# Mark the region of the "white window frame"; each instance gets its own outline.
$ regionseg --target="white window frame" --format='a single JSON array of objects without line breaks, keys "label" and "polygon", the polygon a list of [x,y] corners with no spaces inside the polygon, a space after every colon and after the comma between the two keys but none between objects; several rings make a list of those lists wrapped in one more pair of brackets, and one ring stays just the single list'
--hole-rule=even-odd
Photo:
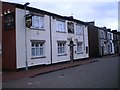
[{"label": "white window frame", "polygon": [[[76,49],[77,53],[78,54],[82,54],[83,52],[83,42],[77,42],[77,51]],[[79,45],[79,46],[78,47],[78,45]]]},{"label": "white window frame", "polygon": [[32,28],[39,29],[44,29],[44,16],[40,16],[34,15],[36,16],[32,16]]},{"label": "white window frame", "polygon": [[58,55],[65,55],[66,53],[66,41],[58,41],[57,44],[57,51]]},{"label": "white window frame", "polygon": [[78,24],[76,24],[76,35],[83,35],[84,25]]},{"label": "white window frame", "polygon": [[65,29],[65,21],[61,20],[57,20],[57,31],[60,32],[66,32]]},{"label": "white window frame", "polygon": [[[32,58],[37,57],[44,57],[45,55],[45,41],[31,41],[31,54]],[[36,55],[33,55],[33,51],[34,53]],[[38,47],[35,46],[38,44]],[[34,52],[33,50],[34,48]],[[42,45],[42,46],[41,47],[41,45]],[[37,50],[38,50],[38,51],[37,52]],[[42,51],[41,52],[41,50],[42,50]],[[42,53],[43,53],[43,54],[42,55]]]}]

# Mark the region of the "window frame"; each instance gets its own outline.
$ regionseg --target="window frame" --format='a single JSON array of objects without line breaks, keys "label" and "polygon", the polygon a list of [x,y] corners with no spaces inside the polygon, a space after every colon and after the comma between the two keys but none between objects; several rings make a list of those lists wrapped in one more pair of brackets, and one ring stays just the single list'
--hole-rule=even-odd
[{"label": "window frame", "polygon": [[[35,58],[40,58],[45,57],[45,41],[43,40],[31,40],[31,57],[32,59]],[[33,55],[33,49],[35,49],[34,54],[36,55]],[[37,50],[40,50],[38,52],[39,52],[39,55],[38,55]],[[38,44],[38,47],[36,47],[36,44]],[[34,45],[33,47],[32,45],[33,43]],[[44,50],[41,51],[42,48]],[[41,47],[41,45],[42,45],[42,46]],[[42,54],[41,55],[41,53],[42,53]]]},{"label": "window frame", "polygon": [[[65,20],[56,19],[56,23],[57,27],[56,31],[59,32],[66,32],[65,27]],[[64,23],[60,26],[63,26],[61,28],[62,28],[61,30],[59,24],[62,23]]]},{"label": "window frame", "polygon": [[[31,28],[34,29],[40,30],[44,30],[44,16],[39,15],[35,15],[33,16],[32,17],[32,24]],[[35,25],[36,24],[36,20],[38,20],[38,25],[39,26]]]},{"label": "window frame", "polygon": [[[83,32],[84,28],[84,25],[80,24],[76,24],[76,35],[83,35],[84,34],[84,30]],[[79,32],[77,31],[79,30]],[[79,29],[78,28],[79,26]],[[81,30],[82,30],[82,31],[81,32]]]},{"label": "window frame", "polygon": [[[77,42],[77,50],[76,51],[77,54],[83,54],[83,42]],[[79,46],[78,45],[79,44]],[[78,48],[79,47],[79,49]],[[79,50],[81,50],[79,51]]]},{"label": "window frame", "polygon": [[[57,41],[57,52],[58,56],[66,55],[66,41]],[[58,45],[61,44],[61,46]],[[63,50],[63,48],[64,48],[64,49]],[[62,53],[61,54],[61,52],[62,52]]]}]

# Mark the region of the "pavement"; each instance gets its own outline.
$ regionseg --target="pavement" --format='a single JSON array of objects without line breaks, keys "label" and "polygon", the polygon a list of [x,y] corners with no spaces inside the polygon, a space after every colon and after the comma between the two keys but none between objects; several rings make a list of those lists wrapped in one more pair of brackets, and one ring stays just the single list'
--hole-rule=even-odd
[{"label": "pavement", "polygon": [[[55,71],[68,68],[81,65],[84,64],[92,63],[93,62],[98,61],[95,59],[87,59],[89,58],[85,59],[81,60],[83,59],[75,61],[74,60],[71,64],[71,62],[57,63],[59,64],[48,65],[40,66],[29,68],[29,70],[27,71],[24,69],[25,70],[21,69],[23,70],[13,71],[3,71],[2,74],[2,82],[8,82],[6,81],[16,80],[24,78],[29,78],[27,77],[33,78],[38,75],[46,73]],[[113,54],[112,56],[114,56]],[[105,57],[107,57],[106,55]]]}]

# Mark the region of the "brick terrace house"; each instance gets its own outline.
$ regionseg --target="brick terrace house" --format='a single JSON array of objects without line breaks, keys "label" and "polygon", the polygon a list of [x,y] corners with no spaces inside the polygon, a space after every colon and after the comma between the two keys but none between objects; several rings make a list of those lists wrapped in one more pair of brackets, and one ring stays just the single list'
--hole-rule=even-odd
[{"label": "brick terrace house", "polygon": [[100,51],[99,53],[99,36],[98,27],[95,26],[95,22],[94,21],[92,22],[88,22],[88,35],[89,49],[89,55],[90,59],[92,57],[99,57],[100,53],[99,55]]},{"label": "brick terrace house", "polygon": [[111,30],[106,28],[107,27],[102,27],[104,28],[99,28],[99,44],[100,56],[107,55],[114,54],[114,49],[113,38],[113,34]]},{"label": "brick terrace house", "polygon": [[[20,68],[30,67],[33,66],[47,64],[45,65],[52,64],[62,62],[77,60],[83,59],[85,58],[89,58],[88,34],[88,28],[85,22],[75,19],[72,17],[63,16],[52,13],[38,9],[31,7],[26,6],[26,12],[25,10],[25,6],[20,4],[10,3],[6,2],[2,2],[2,13],[4,13],[4,15],[2,17],[2,47],[3,45],[2,54],[2,61],[3,69],[16,70]],[[9,11],[9,13],[5,13],[4,12]]]},{"label": "brick terrace house", "polygon": [[108,29],[104,27],[105,28],[102,28],[95,26],[95,22],[94,21],[92,22],[87,22],[88,24],[88,35],[89,49],[89,57],[97,57],[105,55],[114,54],[114,50],[113,37],[113,33]]},{"label": "brick terrace house", "polygon": [[120,50],[119,51],[120,46],[120,42],[119,44],[120,40],[120,32],[119,32],[116,30],[111,31],[113,32],[113,38],[114,48],[115,54],[118,54]]}]

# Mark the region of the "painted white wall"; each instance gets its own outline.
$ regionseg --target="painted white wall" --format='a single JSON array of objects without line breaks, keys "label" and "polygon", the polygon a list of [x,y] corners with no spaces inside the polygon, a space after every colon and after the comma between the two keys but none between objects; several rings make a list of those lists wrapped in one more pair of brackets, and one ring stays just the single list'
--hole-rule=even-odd
[{"label": "painted white wall", "polygon": [[[53,51],[52,55],[53,59],[52,57],[52,63],[56,63],[70,60],[69,57],[68,53],[69,55],[69,49],[67,45],[68,45],[67,38],[67,33],[63,33],[57,32],[57,20],[52,18],[51,17],[52,23],[51,22],[52,26],[52,53]],[[66,53],[67,55],[62,56],[58,56],[58,52],[57,48],[58,50],[57,45],[57,41],[66,41]],[[67,30],[66,24],[68,23],[65,21],[65,30]]]},{"label": "painted white wall", "polygon": [[[103,50],[104,55],[110,54],[114,54],[114,45],[112,41],[113,39],[113,33],[111,32],[107,32],[107,39],[105,39],[105,31],[101,29],[99,29],[99,34],[100,38],[99,38],[100,42],[99,41],[100,47],[100,53],[102,56],[102,46],[104,46],[104,52]],[[108,46],[111,42],[112,46],[112,52],[109,53]],[[104,37],[104,39],[100,39],[101,38],[103,38],[101,35],[101,31],[102,33],[103,31]],[[110,33],[111,35],[111,40],[110,37]],[[107,42],[106,44],[103,42]],[[107,41],[108,39],[108,42]]]},{"label": "painted white wall", "polygon": [[[26,32],[27,36],[27,52],[28,66],[31,66],[43,64],[49,64],[50,62],[50,38],[49,40],[50,35],[49,32],[50,34],[49,21],[49,16],[45,15],[44,20],[44,26],[45,30],[44,31],[40,30],[31,29],[27,28]],[[25,67],[25,62],[26,58],[25,53],[25,30],[24,15],[24,10],[16,8],[16,44],[17,60],[17,68],[20,68]],[[30,41],[32,40],[45,40],[45,57],[47,58],[43,58],[31,59],[32,58],[31,55],[31,43]]]},{"label": "painted white wall", "polygon": [[[38,30],[27,28],[26,39],[27,37],[27,54],[28,66],[31,66],[45,64],[49,64],[51,63],[51,59],[50,42],[50,16],[46,15],[44,17],[44,26],[45,30]],[[88,34],[87,27],[84,26],[84,36],[79,36],[75,34],[71,34],[67,33],[67,19],[65,22],[65,27],[66,33],[63,33],[57,32],[57,21],[51,17],[51,25],[52,43],[52,63],[56,63],[60,62],[69,61],[70,59],[70,52],[68,44],[69,44],[68,38],[72,38],[72,39],[75,45],[75,39],[78,39],[78,41],[83,41],[83,54],[79,54],[75,53],[76,49],[77,51],[77,46],[74,46],[74,55],[74,59],[78,59],[87,58],[89,57],[87,53],[86,55],[86,45],[88,48]],[[25,29],[24,14],[24,10],[17,8],[16,9],[16,52],[17,68],[21,68],[26,66],[25,61],[26,61],[25,46]],[[45,58],[30,59],[32,58],[31,51],[31,40],[45,40]],[[62,56],[58,56],[58,52],[57,41],[66,41],[66,55]],[[76,27],[75,28],[76,30]]]},{"label": "painted white wall", "polygon": [[111,31],[111,36],[112,40],[110,41],[112,44],[112,52],[110,53],[114,54],[115,53],[114,48],[113,37],[113,33]]},{"label": "painted white wall", "polygon": [[[70,47],[68,46],[69,42],[68,38],[72,38],[73,41],[75,45],[77,44],[75,40],[76,39],[79,41],[83,41],[84,44],[82,45],[84,45],[83,48],[84,46],[83,50],[83,54],[79,54],[75,53],[76,50],[77,52],[77,46],[74,46],[74,55],[74,59],[77,59],[88,58],[88,54],[86,54],[86,48],[85,47],[88,46],[88,34],[87,27],[84,26],[84,39],[83,36],[77,35],[76,34],[76,28],[75,24],[77,23],[74,23],[75,28],[74,26],[74,28],[75,32],[74,30],[75,33],[74,34],[68,33],[67,26],[67,19],[65,22],[65,29],[66,33],[58,32],[57,31],[57,20],[56,19],[52,19],[52,42],[53,48],[52,46],[53,56],[52,54],[53,59],[52,59],[54,64],[55,63],[66,61],[70,61]],[[57,47],[57,41],[66,41],[67,42],[66,45],[66,55],[64,56],[58,56]]]}]

